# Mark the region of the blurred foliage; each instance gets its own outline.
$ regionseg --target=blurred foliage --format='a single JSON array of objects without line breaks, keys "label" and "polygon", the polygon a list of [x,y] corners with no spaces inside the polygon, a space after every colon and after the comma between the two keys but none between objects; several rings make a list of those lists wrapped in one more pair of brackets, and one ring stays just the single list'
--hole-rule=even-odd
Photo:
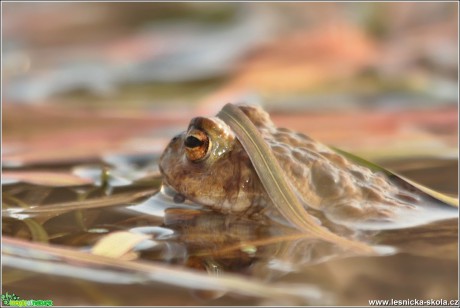
[{"label": "blurred foliage", "polygon": [[[117,108],[145,108],[152,105],[167,106],[181,96],[180,105],[222,105],[227,98],[252,102],[248,93],[259,95],[268,106],[293,106],[297,109],[336,108],[343,105],[333,95],[350,96],[356,100],[365,100],[364,106],[375,106],[374,102],[392,94],[392,100],[412,108],[419,106],[409,101],[408,96],[423,106],[456,104],[457,78],[458,13],[454,3],[411,2],[401,3],[163,3],[8,3],[4,5],[4,76],[6,80],[6,102],[39,103],[64,103],[69,100],[81,101],[78,93],[90,93],[85,104],[102,104],[103,108],[116,104]],[[199,94],[188,100],[188,88],[195,88]],[[330,97],[326,104],[323,97]]]}]

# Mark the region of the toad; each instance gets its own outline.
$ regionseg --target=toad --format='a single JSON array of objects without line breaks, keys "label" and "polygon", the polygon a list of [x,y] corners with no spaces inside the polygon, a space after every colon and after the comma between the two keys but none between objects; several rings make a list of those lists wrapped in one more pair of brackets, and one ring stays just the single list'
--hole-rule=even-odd
[{"label": "toad", "polygon": [[[320,211],[330,220],[336,223],[358,221],[383,221],[391,219],[397,209],[405,208],[410,209],[421,200],[420,195],[404,186],[398,185],[382,172],[377,172],[350,160],[346,156],[303,134],[275,126],[266,112],[259,107],[237,106],[251,122],[277,161],[286,180],[303,207],[311,211]],[[162,155],[160,161],[160,169],[164,177],[164,183],[188,199],[226,214],[251,214],[264,211],[272,202],[269,197],[271,189],[264,186],[247,151],[232,128],[220,117],[197,117],[192,119],[186,131],[173,138]],[[262,153],[259,159],[263,159],[266,155]]]}]

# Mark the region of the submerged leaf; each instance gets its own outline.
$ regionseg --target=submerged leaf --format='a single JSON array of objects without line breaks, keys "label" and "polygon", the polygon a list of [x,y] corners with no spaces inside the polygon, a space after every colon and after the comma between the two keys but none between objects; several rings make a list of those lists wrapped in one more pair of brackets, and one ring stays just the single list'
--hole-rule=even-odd
[{"label": "submerged leaf", "polygon": [[13,196],[6,192],[3,192],[2,194],[2,198],[6,199],[4,200],[2,200],[2,207],[6,209],[12,207],[13,207],[12,204],[6,203],[5,200],[12,201],[13,204],[20,207],[23,208],[29,208],[30,206],[30,205],[20,199]]},{"label": "submerged leaf", "polygon": [[33,219],[24,219],[23,221],[27,226],[31,234],[33,242],[34,241],[47,243],[49,238],[47,233],[45,229],[37,222]]},{"label": "submerged leaf", "polygon": [[135,246],[141,242],[150,238],[151,237],[143,234],[134,233],[125,231],[120,231],[111,233],[101,238],[93,247],[91,251],[93,254],[103,256],[119,259],[131,252]]},{"label": "submerged leaf", "polygon": [[36,207],[38,206],[32,206],[25,208],[17,208],[13,209],[11,208],[2,210],[2,214],[6,217],[14,216],[16,214],[33,214],[58,213],[71,211],[73,210],[90,209],[120,205],[121,204],[129,204],[141,198],[147,197],[155,193],[158,190],[149,190],[136,193],[126,193],[109,196],[92,200],[76,201],[59,203]]}]

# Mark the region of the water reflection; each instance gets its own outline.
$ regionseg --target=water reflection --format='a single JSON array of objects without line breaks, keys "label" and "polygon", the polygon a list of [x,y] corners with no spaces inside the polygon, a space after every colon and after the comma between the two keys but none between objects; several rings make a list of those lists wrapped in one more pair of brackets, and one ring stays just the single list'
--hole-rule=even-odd
[{"label": "water reflection", "polygon": [[[106,184],[112,187],[109,197],[103,185],[55,188],[14,182],[3,186],[3,217],[2,232],[7,242],[3,260],[6,285],[32,298],[42,296],[43,289],[26,287],[38,279],[37,270],[41,273],[40,279],[51,288],[61,289],[56,283],[67,285],[77,280],[80,286],[75,294],[82,296],[82,303],[99,303],[84,290],[95,287],[106,292],[106,303],[133,304],[117,295],[118,286],[110,284],[115,280],[134,292],[144,289],[138,283],[150,285],[163,289],[165,294],[155,294],[162,303],[200,304],[259,304],[300,305],[316,303],[325,304],[367,304],[367,300],[372,298],[429,297],[455,298],[456,294],[456,275],[458,255],[458,213],[456,209],[442,209],[430,206],[430,219],[414,221],[411,215],[410,224],[403,227],[362,229],[359,233],[339,225],[328,225],[331,229],[342,234],[357,235],[374,246],[377,255],[363,256],[301,233],[283,224],[270,220],[227,216],[211,211],[189,202],[177,203],[174,192],[165,187],[155,178],[133,180],[130,185]],[[77,251],[88,252],[103,238],[118,231],[147,235],[147,239],[133,246],[135,261],[114,260],[111,268],[105,268],[111,261],[86,259],[87,255],[74,255]],[[176,266],[178,270],[163,276],[139,274],[125,266],[136,266],[139,261],[156,266]],[[217,280],[198,290],[194,288],[203,277]],[[54,246],[28,246],[27,241],[46,241]],[[186,268],[194,273],[186,284],[181,275]],[[247,291],[242,284],[245,278],[254,281]],[[173,300],[174,294],[181,294],[189,301]],[[148,163],[138,167],[138,172],[151,167]],[[127,200],[119,196],[138,195]],[[226,283],[239,285],[233,289]],[[97,183],[100,173],[93,178]],[[150,302],[139,299],[139,304]],[[266,283],[272,287],[268,293]],[[66,298],[71,298],[71,294],[67,292]]]}]

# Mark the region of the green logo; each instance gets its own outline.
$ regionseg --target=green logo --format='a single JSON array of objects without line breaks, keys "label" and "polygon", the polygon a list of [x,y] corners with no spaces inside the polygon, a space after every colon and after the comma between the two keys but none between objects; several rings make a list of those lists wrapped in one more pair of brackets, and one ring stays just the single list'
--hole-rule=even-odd
[{"label": "green logo", "polygon": [[32,299],[26,300],[21,300],[20,297],[13,293],[11,294],[10,295],[7,291],[6,293],[1,295],[1,300],[3,305],[8,306],[22,307],[39,306],[53,306],[53,301],[51,300],[36,300]]},{"label": "green logo", "polygon": [[14,293],[10,294],[7,291],[6,294],[2,294],[1,297],[2,303],[5,305],[9,306],[10,300],[18,300],[20,299],[19,296],[15,295]]}]

